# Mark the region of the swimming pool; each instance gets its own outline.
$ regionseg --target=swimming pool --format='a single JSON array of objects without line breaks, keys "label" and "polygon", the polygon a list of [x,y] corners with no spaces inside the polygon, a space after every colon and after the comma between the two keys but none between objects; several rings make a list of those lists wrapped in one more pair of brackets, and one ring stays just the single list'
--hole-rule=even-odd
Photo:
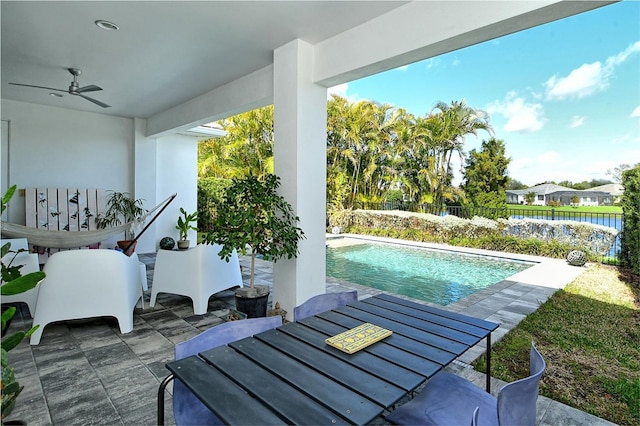
[{"label": "swimming pool", "polygon": [[389,244],[377,243],[364,243],[333,248],[328,246],[326,258],[326,270],[327,276],[417,299],[442,305],[447,305],[509,277],[534,265],[532,262],[519,261],[494,257]]}]

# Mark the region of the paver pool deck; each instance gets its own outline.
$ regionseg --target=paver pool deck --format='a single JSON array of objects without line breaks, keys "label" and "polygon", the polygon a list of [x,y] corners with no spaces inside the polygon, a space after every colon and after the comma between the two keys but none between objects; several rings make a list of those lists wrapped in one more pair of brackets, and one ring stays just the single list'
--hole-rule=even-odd
[{"label": "paver pool deck", "polygon": [[[155,307],[136,308],[134,315],[134,331],[121,335],[115,319],[103,318],[55,323],[46,327],[40,345],[30,346],[26,340],[8,354],[19,381],[25,387],[10,418],[24,420],[30,425],[79,425],[96,424],[151,425],[156,423],[156,397],[159,383],[168,373],[164,363],[173,360],[174,345],[222,322],[227,309],[234,307],[234,292],[230,290],[211,296],[207,315],[194,315],[190,299],[170,294],[161,294]],[[493,333],[492,341],[496,342],[528,314],[534,311],[554,293],[585,271],[585,267],[574,267],[561,260],[503,253],[504,257],[537,262],[535,266],[445,307],[450,310],[499,323],[500,327]],[[537,425],[609,425],[614,424],[541,396],[538,400]],[[470,363],[485,351],[483,341],[458,358],[450,370],[471,380],[483,387],[485,375],[470,368]],[[327,292],[356,289],[361,299],[381,291],[327,277]],[[272,284],[271,263],[257,260],[256,284]],[[33,321],[23,307],[14,320],[9,332],[29,327]],[[139,254],[140,260],[147,264],[147,276],[151,287],[156,253]],[[338,239],[328,235],[328,244],[350,244],[359,240],[354,236]],[[173,418],[170,392],[165,392],[167,424],[173,424]],[[249,259],[242,257],[243,277],[248,283]],[[419,246],[457,250],[462,249],[433,244],[411,243]],[[492,393],[496,393],[504,383],[492,378]],[[501,253],[464,249],[477,254],[496,255]],[[366,237],[373,240],[392,242],[398,240]],[[145,301],[149,300],[150,290],[145,292]]]}]

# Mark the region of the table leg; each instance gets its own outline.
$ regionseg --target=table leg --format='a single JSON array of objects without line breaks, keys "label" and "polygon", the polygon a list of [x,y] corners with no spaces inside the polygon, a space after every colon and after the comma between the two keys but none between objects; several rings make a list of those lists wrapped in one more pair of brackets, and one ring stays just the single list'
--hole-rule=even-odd
[{"label": "table leg", "polygon": [[164,411],[165,407],[164,400],[164,393],[167,385],[174,379],[174,375],[170,374],[160,383],[157,397],[158,397],[157,417],[158,421],[157,425],[164,425]]},{"label": "table leg", "polygon": [[487,369],[486,378],[486,390],[489,394],[491,391],[491,334],[490,332],[487,336],[486,341],[486,371]]}]

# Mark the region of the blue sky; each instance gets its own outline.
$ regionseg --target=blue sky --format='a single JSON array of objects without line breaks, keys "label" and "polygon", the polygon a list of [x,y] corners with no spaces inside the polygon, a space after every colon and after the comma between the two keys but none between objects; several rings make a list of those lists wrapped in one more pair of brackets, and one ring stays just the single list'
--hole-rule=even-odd
[{"label": "blue sky", "polygon": [[[508,175],[530,186],[546,180],[579,182],[594,179],[607,179],[606,171],[624,163],[640,163],[640,2],[627,0],[562,20],[540,26],[332,88],[330,92],[342,95],[353,101],[367,99],[405,109],[417,116],[427,115],[436,103],[465,99],[468,106],[487,111],[496,136],[505,142],[507,154],[511,159]],[[479,132],[478,137],[467,137],[464,150],[479,149],[482,140],[490,137],[486,132]]]}]

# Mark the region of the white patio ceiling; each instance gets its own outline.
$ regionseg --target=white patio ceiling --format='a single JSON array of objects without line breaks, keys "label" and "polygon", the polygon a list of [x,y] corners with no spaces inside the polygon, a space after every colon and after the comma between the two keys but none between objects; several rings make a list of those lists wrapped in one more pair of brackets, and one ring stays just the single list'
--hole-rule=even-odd
[{"label": "white patio ceiling", "polygon": [[[558,2],[554,1],[418,1],[254,1],[103,1],[1,1],[1,94],[2,98],[126,117],[147,118],[154,133],[203,123],[221,110],[194,116],[190,106],[200,96],[228,96],[221,88],[256,71],[267,80],[275,49],[297,38],[313,45],[316,52],[315,74],[318,83],[327,87],[597,7],[611,2],[589,1]],[[112,106],[105,110],[77,96],[52,97],[47,90],[8,85],[12,82],[66,89],[72,79],[66,68],[79,67],[83,72],[79,79],[80,86],[96,84],[105,90],[86,94]],[[98,18],[114,22],[121,28],[117,31],[100,30],[94,23]],[[271,89],[257,103],[268,104]]]}]

